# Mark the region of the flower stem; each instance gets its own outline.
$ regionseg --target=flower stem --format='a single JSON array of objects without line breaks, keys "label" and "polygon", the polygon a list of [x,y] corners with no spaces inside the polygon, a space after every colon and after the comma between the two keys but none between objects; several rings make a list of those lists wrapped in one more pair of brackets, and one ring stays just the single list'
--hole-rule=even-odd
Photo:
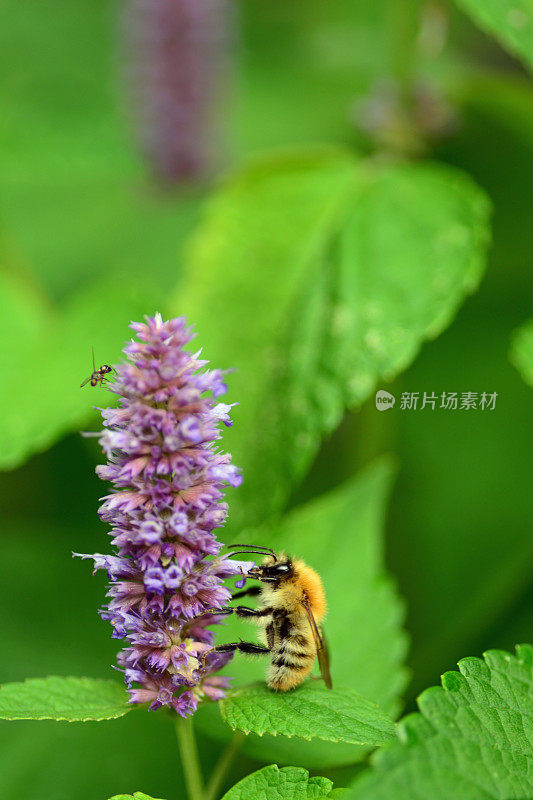
[{"label": "flower stem", "polygon": [[389,23],[391,54],[391,70],[398,83],[403,99],[407,98],[411,90],[417,54],[416,47],[417,37],[419,33],[421,0],[389,0]]},{"label": "flower stem", "polygon": [[216,766],[206,787],[205,800],[216,800],[217,797],[227,772],[235,756],[239,750],[244,739],[244,734],[237,732],[233,736],[225,750],[223,752]]},{"label": "flower stem", "polygon": [[191,716],[186,717],[176,716],[175,721],[175,726],[187,791],[189,800],[204,800],[203,782],[194,733],[193,721]]}]

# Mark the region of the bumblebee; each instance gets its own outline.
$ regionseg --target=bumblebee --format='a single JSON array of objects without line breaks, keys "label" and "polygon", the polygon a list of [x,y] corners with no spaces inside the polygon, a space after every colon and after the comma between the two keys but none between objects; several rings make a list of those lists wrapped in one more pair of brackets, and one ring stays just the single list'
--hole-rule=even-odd
[{"label": "bumblebee", "polygon": [[283,553],[277,554],[269,548],[250,545],[232,545],[233,554],[243,553],[264,555],[261,565],[252,568],[243,577],[259,580],[264,585],[247,588],[234,594],[232,599],[248,596],[259,596],[259,606],[255,609],[240,605],[212,612],[217,615],[234,613],[239,617],[251,620],[260,626],[259,637],[262,645],[240,641],[216,646],[208,652],[232,652],[239,651],[246,654],[263,654],[271,657],[267,672],[267,683],[270,688],[279,691],[287,691],[296,687],[309,675],[317,658],[322,676],[328,688],[332,688],[328,653],[324,638],[319,626],[326,612],[326,602],[324,590],[319,575],[301,559],[292,559]]}]

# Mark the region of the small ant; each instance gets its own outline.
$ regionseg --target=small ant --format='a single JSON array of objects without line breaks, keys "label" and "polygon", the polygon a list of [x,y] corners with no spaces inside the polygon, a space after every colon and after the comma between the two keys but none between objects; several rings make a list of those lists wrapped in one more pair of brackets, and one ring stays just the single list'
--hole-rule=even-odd
[{"label": "small ant", "polygon": [[105,377],[108,373],[116,371],[109,365],[105,364],[96,369],[95,363],[94,348],[92,348],[93,370],[91,375],[84,380],[80,387],[83,388],[90,380],[90,385],[94,387],[99,383],[102,384],[110,378]]}]

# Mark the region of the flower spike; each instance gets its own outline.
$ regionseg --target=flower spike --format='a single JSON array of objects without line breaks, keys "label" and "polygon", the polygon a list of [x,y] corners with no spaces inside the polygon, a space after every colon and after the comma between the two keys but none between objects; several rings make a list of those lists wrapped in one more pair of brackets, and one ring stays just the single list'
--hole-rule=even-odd
[{"label": "flower spike", "polygon": [[240,562],[218,554],[222,546],[213,532],[224,524],[229,507],[223,501],[225,485],[238,486],[242,480],[239,472],[231,463],[230,456],[214,449],[219,436],[218,423],[230,424],[230,407],[215,400],[226,391],[222,370],[205,370],[205,361],[183,349],[194,336],[182,317],[165,322],[159,313],[144,322],[130,324],[137,336],[123,349],[127,360],[116,367],[116,377],[107,387],[120,397],[116,407],[102,409],[104,427],[99,440],[108,462],[96,469],[98,476],[113,484],[113,490],[103,498],[99,514],[111,527],[112,543],[117,551],[112,555],[80,555],[94,560],[94,570],[106,569],[109,579],[108,602],[100,615],[113,625],[113,636],[126,644],[116,660],[123,672],[132,703],[149,703],[151,711],[166,706],[185,716],[193,713],[200,699],[223,697],[229,679],[214,675],[229,659],[225,653],[203,663],[202,654],[213,646],[213,634],[207,627],[221,622],[224,615],[215,616],[231,597],[222,580],[247,571],[254,562]]}]

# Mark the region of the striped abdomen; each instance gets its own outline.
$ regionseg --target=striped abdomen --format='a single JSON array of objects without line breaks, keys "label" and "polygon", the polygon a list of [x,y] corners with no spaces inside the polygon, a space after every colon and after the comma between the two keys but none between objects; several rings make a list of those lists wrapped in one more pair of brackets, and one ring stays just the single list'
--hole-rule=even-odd
[{"label": "striped abdomen", "polygon": [[278,612],[275,618],[266,626],[266,633],[267,641],[271,650],[271,660],[267,672],[267,682],[270,688],[280,691],[286,691],[299,685],[311,671],[316,657],[316,648],[311,631],[306,619],[298,615],[298,619]]}]

